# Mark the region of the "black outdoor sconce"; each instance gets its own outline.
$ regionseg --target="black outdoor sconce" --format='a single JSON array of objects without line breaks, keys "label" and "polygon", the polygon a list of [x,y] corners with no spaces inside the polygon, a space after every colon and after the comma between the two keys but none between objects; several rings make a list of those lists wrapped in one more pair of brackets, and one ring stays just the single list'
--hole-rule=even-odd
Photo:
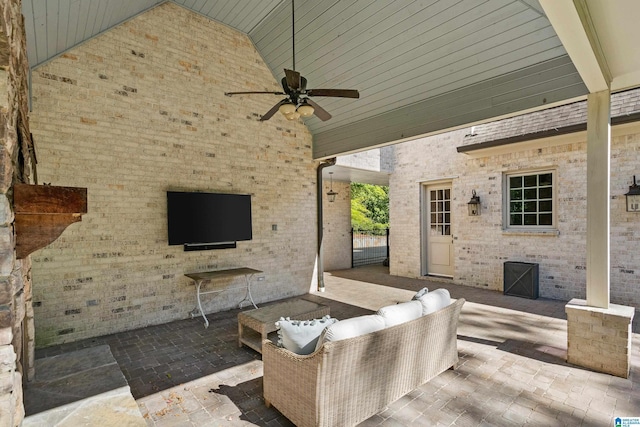
[{"label": "black outdoor sconce", "polygon": [[330,202],[334,202],[338,193],[333,191],[332,184],[332,178],[333,172],[329,172],[331,180],[330,190],[331,191],[327,192],[328,201]]},{"label": "black outdoor sconce", "polygon": [[640,212],[640,186],[636,184],[636,178],[634,174],[633,179],[633,185],[629,186],[629,192],[625,194],[626,198],[626,204],[628,212]]},{"label": "black outdoor sconce", "polygon": [[480,200],[479,196],[476,195],[476,191],[472,189],[472,197],[470,201],[468,203],[468,212],[469,216],[479,216],[481,212],[481,207]]}]

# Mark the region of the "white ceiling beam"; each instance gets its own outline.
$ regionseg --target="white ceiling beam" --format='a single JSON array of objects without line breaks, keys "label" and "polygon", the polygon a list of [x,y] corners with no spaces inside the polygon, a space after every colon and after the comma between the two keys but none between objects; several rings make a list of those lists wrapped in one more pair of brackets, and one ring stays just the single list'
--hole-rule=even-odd
[{"label": "white ceiling beam", "polygon": [[591,94],[597,92],[610,89],[611,79],[611,74],[609,70],[590,16],[585,0],[540,0],[540,4],[584,82]]}]

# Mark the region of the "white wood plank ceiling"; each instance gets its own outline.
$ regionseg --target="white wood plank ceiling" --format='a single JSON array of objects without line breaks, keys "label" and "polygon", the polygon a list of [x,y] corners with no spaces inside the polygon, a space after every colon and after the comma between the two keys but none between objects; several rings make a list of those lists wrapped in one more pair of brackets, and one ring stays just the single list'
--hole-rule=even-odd
[{"label": "white wood plank ceiling", "polygon": [[[567,15],[576,10],[573,0],[540,0],[509,0],[296,0],[296,69],[309,80],[309,88],[346,88],[360,90],[361,99],[319,98],[314,99],[334,116],[325,123],[315,118],[305,120],[314,137],[314,157],[320,158],[382,145],[401,140],[584,98],[590,89],[587,74],[594,72],[579,59],[586,46],[574,43],[555,29],[569,25]],[[22,0],[27,34],[27,48],[30,65],[34,68],[67,50],[163,2],[158,0]],[[292,68],[291,17],[291,0],[172,0],[177,4],[248,34],[278,82],[283,75],[283,68]],[[634,19],[639,16],[640,2],[633,0],[576,0],[575,4],[590,11],[591,23],[571,24],[570,31],[594,37],[613,73],[626,74],[618,79],[618,89],[640,86],[640,56],[633,41],[640,38]],[[227,91],[244,90],[239,86],[220,89]],[[572,11],[562,10],[558,4]]]}]

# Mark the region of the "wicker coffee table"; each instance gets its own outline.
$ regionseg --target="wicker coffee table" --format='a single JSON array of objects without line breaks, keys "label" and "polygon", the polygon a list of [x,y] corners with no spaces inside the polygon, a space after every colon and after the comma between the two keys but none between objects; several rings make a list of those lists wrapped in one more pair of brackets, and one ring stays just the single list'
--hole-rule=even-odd
[{"label": "wicker coffee table", "polygon": [[240,348],[244,344],[262,354],[262,342],[270,332],[276,331],[275,323],[282,317],[289,317],[296,320],[307,320],[321,317],[330,313],[330,307],[303,299],[295,300],[274,304],[261,308],[244,311],[238,314],[238,344]]}]

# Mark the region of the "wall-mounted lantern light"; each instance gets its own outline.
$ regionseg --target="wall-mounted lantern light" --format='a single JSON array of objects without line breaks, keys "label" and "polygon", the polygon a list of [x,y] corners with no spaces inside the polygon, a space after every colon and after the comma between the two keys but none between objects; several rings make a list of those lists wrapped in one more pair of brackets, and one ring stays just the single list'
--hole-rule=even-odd
[{"label": "wall-mounted lantern light", "polygon": [[628,212],[640,212],[640,186],[636,182],[636,178],[634,174],[633,179],[633,185],[629,186],[629,192],[625,194],[626,198],[626,204]]},{"label": "wall-mounted lantern light", "polygon": [[332,178],[333,172],[329,172],[331,180],[330,189],[329,193],[328,191],[327,193],[328,201],[330,202],[334,202],[338,193],[333,191],[332,186]]},{"label": "wall-mounted lantern light", "polygon": [[479,216],[481,212],[481,207],[480,200],[479,196],[476,195],[476,191],[472,189],[472,197],[470,201],[468,203],[468,212],[469,216]]}]

